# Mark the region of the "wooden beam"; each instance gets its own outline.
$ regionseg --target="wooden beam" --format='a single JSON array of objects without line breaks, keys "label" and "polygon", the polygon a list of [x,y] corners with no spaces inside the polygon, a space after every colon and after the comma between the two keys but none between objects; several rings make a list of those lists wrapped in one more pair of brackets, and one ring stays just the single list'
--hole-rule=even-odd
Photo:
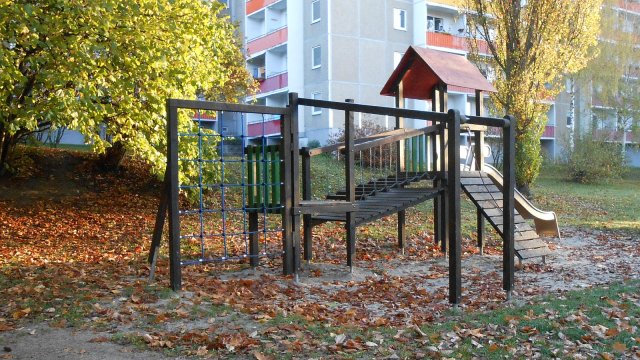
[{"label": "wooden beam", "polygon": [[167,100],[167,137],[168,141],[167,146],[167,165],[169,172],[169,186],[165,189],[168,193],[169,209],[169,246],[170,278],[171,288],[175,291],[181,290],[181,265],[180,242],[179,196],[179,180],[178,173],[179,169],[178,150],[178,111],[176,106],[172,106],[170,100]]},{"label": "wooden beam", "polygon": [[454,304],[459,304],[461,299],[461,253],[462,253],[460,224],[461,220],[460,207],[460,147],[459,143],[460,123],[460,113],[456,110],[449,110],[448,114],[452,117],[449,125],[448,144],[447,148],[450,161],[447,171],[447,186],[448,220],[449,258],[449,301]]},{"label": "wooden beam", "polygon": [[516,122],[515,118],[511,116],[505,117],[509,125],[503,129],[503,187],[502,191],[503,199],[503,231],[502,235],[503,239],[503,288],[507,293],[507,299],[510,298],[514,282],[514,198],[515,180],[515,132]]}]

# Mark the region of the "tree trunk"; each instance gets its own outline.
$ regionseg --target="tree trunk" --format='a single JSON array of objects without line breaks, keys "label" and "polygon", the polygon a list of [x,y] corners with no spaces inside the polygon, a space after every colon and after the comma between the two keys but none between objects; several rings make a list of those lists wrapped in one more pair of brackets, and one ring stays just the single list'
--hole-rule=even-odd
[{"label": "tree trunk", "polygon": [[7,166],[8,155],[12,147],[13,138],[9,134],[5,133],[0,133],[0,176],[4,176],[7,172]]},{"label": "tree trunk", "polygon": [[111,147],[107,148],[105,152],[99,159],[99,166],[105,170],[114,171],[118,170],[123,160],[126,153],[126,150],[123,142],[117,140]]}]

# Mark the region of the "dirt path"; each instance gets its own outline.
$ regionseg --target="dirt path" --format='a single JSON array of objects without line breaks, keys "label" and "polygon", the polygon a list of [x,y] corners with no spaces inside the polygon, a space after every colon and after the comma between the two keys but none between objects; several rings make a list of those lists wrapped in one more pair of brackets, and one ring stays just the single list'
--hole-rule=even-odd
[{"label": "dirt path", "polygon": [[142,351],[105,341],[105,333],[95,333],[90,330],[58,329],[52,328],[45,324],[37,324],[37,325],[20,329],[7,333],[0,334],[0,344],[4,349],[0,355],[0,359],[31,359],[35,360],[54,359],[110,360],[167,359],[161,353],[149,351]]}]

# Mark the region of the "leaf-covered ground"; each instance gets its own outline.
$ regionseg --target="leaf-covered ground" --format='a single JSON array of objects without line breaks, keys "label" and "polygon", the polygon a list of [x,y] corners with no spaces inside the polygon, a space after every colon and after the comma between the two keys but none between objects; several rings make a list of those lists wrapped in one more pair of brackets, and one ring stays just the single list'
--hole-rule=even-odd
[{"label": "leaf-covered ground", "polygon": [[485,255],[479,255],[471,234],[466,234],[463,263],[463,304],[455,310],[447,303],[447,260],[433,244],[430,231],[418,225],[428,222],[430,213],[409,212],[410,236],[404,256],[397,251],[393,234],[395,219],[384,219],[359,231],[357,265],[351,274],[344,265],[344,231],[336,226],[319,227],[314,240],[315,261],[305,265],[298,282],[280,274],[280,260],[265,261],[256,271],[239,263],[183,268],[184,291],[177,295],[168,290],[167,259],[160,259],[156,283],[148,284],[146,258],[157,205],[158,184],[143,165],[130,161],[121,173],[105,173],[92,168],[92,155],[52,150],[25,150],[36,165],[17,178],[0,180],[0,334],[1,358],[27,357],[40,337],[44,345],[42,356],[60,353],[67,358],[111,358],[113,353],[101,353],[99,346],[125,345],[117,351],[148,351],[139,356],[182,356],[267,359],[286,358],[549,358],[640,358],[640,245],[636,233],[625,229],[563,228],[563,239],[548,239],[555,253],[543,264],[538,261],[525,262],[516,274],[516,294],[508,303],[501,288],[501,254],[498,242],[490,239]]}]

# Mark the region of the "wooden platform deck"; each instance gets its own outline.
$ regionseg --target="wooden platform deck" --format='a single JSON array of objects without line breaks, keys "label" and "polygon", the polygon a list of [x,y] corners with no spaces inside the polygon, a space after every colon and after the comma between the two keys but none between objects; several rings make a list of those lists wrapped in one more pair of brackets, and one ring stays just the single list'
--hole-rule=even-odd
[{"label": "wooden platform deck", "polygon": [[[438,196],[439,190],[432,187],[424,188],[409,188],[403,187],[422,180],[431,180],[432,175],[427,172],[405,172],[397,175],[393,175],[356,186],[355,190],[356,200],[355,222],[357,226],[371,222],[386,216],[392,215]],[[311,218],[314,225],[331,221],[346,222],[346,214],[328,213],[324,214],[316,214]],[[346,200],[346,191],[342,190],[326,196],[327,200]]]},{"label": "wooden platform deck", "polygon": [[[417,205],[425,201],[432,199],[438,195],[438,190],[433,188],[391,188],[384,191],[379,191],[374,194],[376,195],[362,196],[356,201],[357,211],[355,211],[355,222],[356,226],[368,223],[384,217],[398,213],[398,212]],[[311,217],[314,225],[330,221],[341,222],[346,222],[346,214],[318,214]]]},{"label": "wooden platform deck", "polygon": [[[475,171],[467,171],[461,173],[461,182],[462,188],[472,201],[498,233],[501,237],[503,233],[502,223],[503,221],[503,210],[502,193],[492,180],[483,172]],[[515,252],[519,259],[526,259],[538,257],[544,257],[552,253],[548,246],[522,216],[515,210],[514,222],[515,226],[514,246]]]}]

